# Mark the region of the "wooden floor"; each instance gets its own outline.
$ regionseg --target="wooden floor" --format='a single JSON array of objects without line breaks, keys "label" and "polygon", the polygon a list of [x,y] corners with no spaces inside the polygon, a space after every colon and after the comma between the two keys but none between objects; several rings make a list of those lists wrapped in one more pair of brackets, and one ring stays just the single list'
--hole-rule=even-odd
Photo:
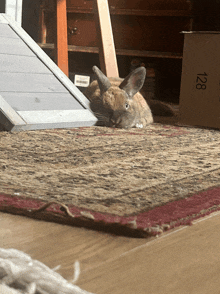
[{"label": "wooden floor", "polygon": [[81,264],[81,274],[77,285],[88,291],[99,294],[124,294],[149,294],[177,294],[188,293],[186,294],[220,293],[220,236],[219,232],[220,222],[220,213],[214,214],[201,221],[197,221],[193,226],[181,228],[175,231],[169,232],[160,237],[148,240],[144,239],[136,239],[114,236],[102,233],[90,231],[82,228],[77,228],[34,220],[18,216],[0,213],[0,248],[15,248],[30,254],[32,258],[40,260],[50,267],[61,265],[59,272],[65,279],[73,279],[73,264],[77,259]]}]

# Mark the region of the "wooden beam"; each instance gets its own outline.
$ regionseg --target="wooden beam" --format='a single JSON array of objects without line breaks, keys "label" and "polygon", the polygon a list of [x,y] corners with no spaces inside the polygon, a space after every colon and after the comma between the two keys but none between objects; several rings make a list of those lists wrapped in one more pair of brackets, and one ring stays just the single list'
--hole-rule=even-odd
[{"label": "wooden beam", "polygon": [[68,76],[69,75],[68,60],[68,48],[67,27],[67,15],[66,4],[66,0],[57,0],[56,4],[57,30],[57,37],[56,54],[57,64],[60,69]]},{"label": "wooden beam", "polygon": [[[192,16],[192,14],[191,10],[165,10],[159,9],[161,10],[154,10],[132,9],[116,8],[118,9],[112,8],[110,6],[110,14],[113,15],[126,15],[145,16],[164,16],[173,17],[177,16],[190,17]],[[78,7],[68,7],[68,12],[81,13],[88,14],[93,14],[93,10],[92,8]]]},{"label": "wooden beam", "polygon": [[[168,52],[152,51],[140,50],[120,49],[116,49],[116,55],[136,56],[143,57],[165,58],[182,59],[182,53],[176,52]],[[68,47],[68,51],[73,52],[81,52],[98,54],[99,52],[99,48],[97,47],[77,46],[73,45],[69,45]],[[54,44],[50,43],[45,43],[47,44],[42,43],[38,43],[39,46],[44,49],[54,49]]]},{"label": "wooden beam", "polygon": [[108,2],[107,0],[94,0],[94,10],[97,32],[97,33],[99,40],[99,54],[101,70],[105,73],[107,77],[118,77],[118,69],[116,56],[114,43],[111,22],[110,15],[109,11]]}]

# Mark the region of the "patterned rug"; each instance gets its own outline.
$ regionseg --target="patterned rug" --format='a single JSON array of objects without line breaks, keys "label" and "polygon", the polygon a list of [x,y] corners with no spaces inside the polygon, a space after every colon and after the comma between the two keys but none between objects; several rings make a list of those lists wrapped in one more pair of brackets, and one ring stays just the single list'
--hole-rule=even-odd
[{"label": "patterned rug", "polygon": [[220,209],[220,131],[214,130],[174,126],[166,124],[155,123],[144,129],[131,129],[127,130],[101,127],[95,127],[67,129],[28,131],[17,133],[0,132],[0,211],[24,215],[36,218],[107,231],[112,233],[140,237],[157,234],[179,225],[188,224],[194,219]]}]

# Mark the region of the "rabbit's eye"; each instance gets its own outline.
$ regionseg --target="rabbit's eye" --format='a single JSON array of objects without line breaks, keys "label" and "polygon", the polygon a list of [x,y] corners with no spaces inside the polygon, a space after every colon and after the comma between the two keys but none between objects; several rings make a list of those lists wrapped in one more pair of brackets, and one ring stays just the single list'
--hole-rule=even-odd
[{"label": "rabbit's eye", "polygon": [[128,109],[129,108],[129,104],[127,103],[125,103],[125,108]]}]

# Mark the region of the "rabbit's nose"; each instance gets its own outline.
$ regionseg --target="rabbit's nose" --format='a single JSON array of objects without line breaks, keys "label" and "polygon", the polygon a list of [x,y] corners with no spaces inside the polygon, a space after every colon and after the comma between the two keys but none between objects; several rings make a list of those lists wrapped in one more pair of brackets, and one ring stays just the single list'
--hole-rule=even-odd
[{"label": "rabbit's nose", "polygon": [[115,119],[111,118],[110,121],[112,126],[115,127],[116,123],[115,124]]},{"label": "rabbit's nose", "polygon": [[115,124],[116,123],[115,118],[112,118],[110,119],[111,123]]},{"label": "rabbit's nose", "polygon": [[119,125],[120,125],[121,121],[121,118],[117,117],[119,118],[112,117],[111,120],[112,125],[116,127]]}]

